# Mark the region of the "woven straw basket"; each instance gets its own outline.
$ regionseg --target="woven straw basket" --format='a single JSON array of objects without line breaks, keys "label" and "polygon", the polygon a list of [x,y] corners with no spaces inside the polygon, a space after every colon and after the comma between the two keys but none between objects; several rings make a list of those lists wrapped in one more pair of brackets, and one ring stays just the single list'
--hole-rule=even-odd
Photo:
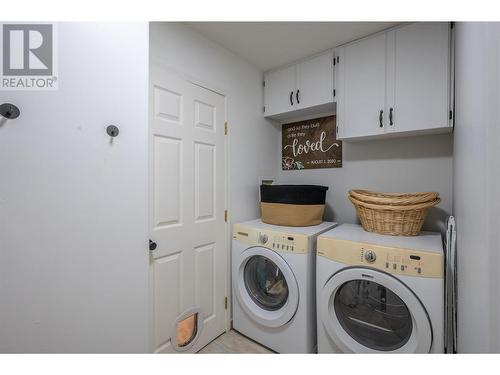
[{"label": "woven straw basket", "polygon": [[433,201],[439,197],[439,193],[435,192],[404,193],[383,193],[365,190],[358,190],[349,190],[349,194],[356,199],[367,203],[387,205],[411,205]]},{"label": "woven straw basket", "polygon": [[[353,194],[350,193],[349,198],[356,208],[359,217],[362,225],[366,231],[397,236],[415,236],[419,234],[423,224],[429,208],[436,205],[441,201],[437,193],[396,194],[393,201],[390,200],[393,194],[387,194],[371,192],[362,196],[363,200],[355,198],[360,191],[358,190]],[[381,199],[385,204],[366,202],[372,198]],[[422,202],[424,196],[431,198],[430,200]],[[411,203],[413,198],[416,203]],[[407,204],[401,203],[406,201]]]}]

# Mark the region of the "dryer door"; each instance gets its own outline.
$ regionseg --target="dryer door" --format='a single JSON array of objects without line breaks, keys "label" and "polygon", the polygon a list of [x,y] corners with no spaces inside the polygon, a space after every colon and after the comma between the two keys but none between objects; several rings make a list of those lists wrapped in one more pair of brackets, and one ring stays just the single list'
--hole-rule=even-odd
[{"label": "dryer door", "polygon": [[429,353],[432,343],[432,329],[427,312],[415,294],[402,282],[389,274],[366,268],[352,267],[340,271],[330,278],[322,289],[318,308],[322,323],[329,336],[340,349],[345,352],[363,353],[370,352],[388,353],[392,352],[405,353]]},{"label": "dryer door", "polygon": [[235,271],[235,282],[233,286],[236,295],[245,312],[260,324],[269,327],[280,327],[292,319],[298,307],[299,299],[299,294],[297,282],[291,269],[284,259],[277,253],[264,247],[252,247],[242,253],[238,261],[239,265]]}]

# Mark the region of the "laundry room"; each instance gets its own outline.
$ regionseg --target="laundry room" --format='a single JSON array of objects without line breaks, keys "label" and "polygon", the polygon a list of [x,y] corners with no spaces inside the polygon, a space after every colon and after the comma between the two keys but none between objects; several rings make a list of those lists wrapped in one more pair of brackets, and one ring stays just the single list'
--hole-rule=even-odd
[{"label": "laundry room", "polygon": [[336,17],[242,17],[235,14],[167,17],[167,8],[152,8],[128,19],[84,17],[25,17],[0,20],[0,360],[10,354],[151,354],[180,363],[233,358],[227,354],[252,354],[271,359],[263,354],[293,354],[292,359],[354,358],[335,354],[377,354],[386,359],[393,354],[441,354],[440,358],[459,358],[461,354],[500,354],[500,303],[496,297],[500,206],[495,194],[500,180],[498,167],[500,78],[500,21],[500,14],[486,9],[471,20],[443,9],[440,17],[413,16]]}]

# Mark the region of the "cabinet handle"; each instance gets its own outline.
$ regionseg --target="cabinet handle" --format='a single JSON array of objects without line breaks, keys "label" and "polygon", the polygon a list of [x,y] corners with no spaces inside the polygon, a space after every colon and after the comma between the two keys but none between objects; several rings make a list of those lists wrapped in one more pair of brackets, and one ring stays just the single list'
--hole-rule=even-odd
[{"label": "cabinet handle", "polygon": [[379,117],[379,125],[382,129],[383,125],[383,110],[380,110]]},{"label": "cabinet handle", "polygon": [[297,104],[300,104],[299,98],[299,94],[300,90],[297,90],[296,94],[296,98]]},{"label": "cabinet handle", "polygon": [[389,116],[389,121],[390,121],[389,123],[391,127],[393,124],[393,109],[391,106]]},{"label": "cabinet handle", "polygon": [[290,102],[293,107],[293,90],[290,94]]}]

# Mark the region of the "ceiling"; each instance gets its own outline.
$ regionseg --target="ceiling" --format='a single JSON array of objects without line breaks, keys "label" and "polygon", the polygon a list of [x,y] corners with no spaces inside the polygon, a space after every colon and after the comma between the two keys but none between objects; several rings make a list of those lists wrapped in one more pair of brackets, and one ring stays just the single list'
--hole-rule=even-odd
[{"label": "ceiling", "polygon": [[280,66],[310,55],[348,42],[393,26],[398,23],[380,22],[246,22],[202,22],[186,24],[253,64],[264,71]]}]

